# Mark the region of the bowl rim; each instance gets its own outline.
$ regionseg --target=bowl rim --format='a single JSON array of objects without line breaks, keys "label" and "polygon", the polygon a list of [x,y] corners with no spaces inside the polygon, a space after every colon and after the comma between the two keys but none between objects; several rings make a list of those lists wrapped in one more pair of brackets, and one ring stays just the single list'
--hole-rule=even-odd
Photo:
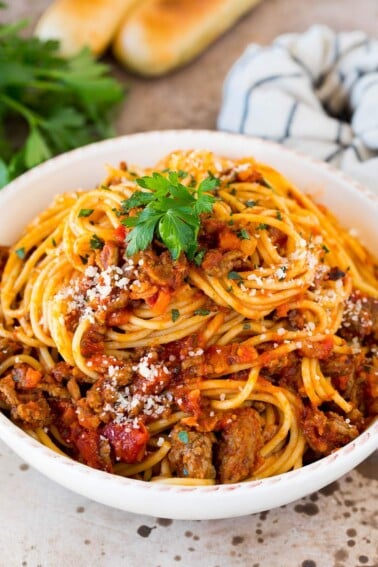
[{"label": "bowl rim", "polygon": [[[287,503],[322,487],[338,478],[356,466],[378,447],[378,421],[374,423],[354,440],[332,454],[302,468],[264,479],[223,485],[197,486],[173,485],[147,482],[118,476],[94,469],[54,452],[31,437],[0,412],[0,438],[12,449],[35,468],[60,484],[92,499],[124,510],[152,515],[149,502],[142,501],[140,505],[114,500],[109,504],[109,498],[95,492],[95,484],[114,483],[122,494],[130,496],[130,490],[138,494],[157,495],[163,494],[173,496],[167,509],[159,511],[159,516],[180,519],[204,519],[233,517],[272,508],[276,505],[248,507],[241,513],[233,508],[225,512],[225,505],[209,509],[196,510],[191,507],[189,511],[174,511],[174,499],[179,495],[184,497],[187,502],[196,495],[205,496],[204,501],[214,504],[220,496],[227,495],[227,505],[231,503],[230,495],[247,495],[258,488],[273,492],[277,497],[277,505]],[[182,137],[224,139],[226,146],[232,140],[271,149],[283,155],[294,155],[306,166],[316,166],[343,185],[363,194],[378,209],[378,195],[373,192],[331,165],[292,149],[270,141],[239,134],[209,130],[187,130],[161,130],[124,135],[84,146],[55,157],[25,173],[2,189],[0,193],[0,203],[12,198],[14,192],[65,165],[85,159],[94,159],[98,151],[105,153],[107,149],[130,142],[148,139],[151,143],[157,138],[161,137],[182,139]],[[295,495],[289,499],[279,498],[279,492],[284,492],[288,486],[292,488],[296,485]],[[348,467],[343,470],[342,460],[349,455]],[[77,488],[78,478],[89,486]],[[323,473],[322,479],[316,477],[320,467]]]},{"label": "bowl rim", "polygon": [[[378,448],[378,419],[353,441],[329,455],[301,468],[267,478],[230,484],[218,484],[206,486],[191,486],[156,483],[150,483],[117,475],[94,469],[55,452],[30,436],[0,412],[0,438],[12,451],[45,476],[76,493],[103,504],[129,512],[180,520],[197,520],[220,519],[242,516],[275,508],[292,502],[320,489],[348,473]],[[99,492],[98,487],[109,488],[110,486],[117,496]],[[250,503],[248,498],[263,495],[262,501]],[[165,496],[164,506],[156,505],[156,499]],[[346,468],[343,462],[346,457],[350,459]],[[211,506],[201,508],[202,503]],[[177,511],[177,502],[182,506]],[[321,468],[322,476],[317,475]]]},{"label": "bowl rim", "polygon": [[0,195],[7,195],[20,185],[33,180],[62,164],[80,158],[83,153],[88,154],[95,153],[100,148],[112,147],[115,144],[122,144],[123,141],[134,140],[159,136],[207,136],[221,139],[223,136],[225,139],[246,140],[250,143],[254,143],[281,152],[296,156],[305,163],[318,166],[319,167],[344,183],[348,184],[356,189],[374,202],[378,204],[378,194],[366,187],[360,182],[333,165],[320,159],[305,153],[295,148],[291,148],[268,139],[231,132],[206,129],[169,129],[165,130],[159,130],[145,131],[122,135],[90,143],[53,157],[25,172],[9,183],[0,190]]}]

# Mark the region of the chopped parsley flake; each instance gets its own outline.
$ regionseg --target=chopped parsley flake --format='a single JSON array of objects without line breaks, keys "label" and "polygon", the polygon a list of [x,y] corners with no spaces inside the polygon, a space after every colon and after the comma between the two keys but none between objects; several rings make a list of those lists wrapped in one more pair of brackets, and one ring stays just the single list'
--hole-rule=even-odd
[{"label": "chopped parsley flake", "polygon": [[227,276],[229,280],[242,280],[242,278],[238,272],[234,271],[230,271]]},{"label": "chopped parsley flake", "polygon": [[197,315],[206,316],[210,314],[210,310],[204,309],[198,309],[194,311],[194,314]]},{"label": "chopped parsley flake", "polygon": [[200,250],[195,254],[193,259],[195,264],[200,267],[202,263],[206,252],[205,250]]},{"label": "chopped parsley flake", "polygon": [[171,312],[171,318],[173,322],[178,321],[176,320],[180,317],[180,313],[178,309],[172,309]]},{"label": "chopped parsley flake", "polygon": [[261,186],[262,185],[268,188],[272,189],[274,188],[264,177],[261,182]]},{"label": "chopped parsley flake", "polygon": [[190,443],[189,442],[189,437],[187,431],[183,430],[178,433],[178,437],[180,440],[182,442],[186,444]]},{"label": "chopped parsley flake", "polygon": [[21,247],[23,248],[16,249],[15,252],[19,259],[24,259],[26,255],[25,248]]},{"label": "chopped parsley flake", "polygon": [[237,235],[240,239],[245,240],[245,239],[250,240],[250,236],[247,230],[246,229],[242,229],[238,231]]},{"label": "chopped parsley flake", "polygon": [[94,209],[81,209],[79,212],[78,217],[89,217],[94,211]]},{"label": "chopped parsley flake", "polygon": [[102,249],[104,245],[104,240],[96,235],[97,234],[93,234],[90,240],[90,247],[95,250],[102,250]]}]

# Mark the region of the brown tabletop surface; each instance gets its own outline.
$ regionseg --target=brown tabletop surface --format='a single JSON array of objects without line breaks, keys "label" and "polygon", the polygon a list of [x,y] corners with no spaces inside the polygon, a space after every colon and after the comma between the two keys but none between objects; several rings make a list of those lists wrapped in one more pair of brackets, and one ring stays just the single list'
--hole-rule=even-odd
[{"label": "brown tabletop surface", "polygon": [[[117,511],[87,500],[60,487],[31,469],[0,442],[0,567],[108,566],[157,567],[197,565],[212,567],[234,566],[263,567],[378,567],[378,457],[377,453],[335,483],[293,504],[255,515],[228,520],[204,521],[175,521],[144,517]],[[337,30],[361,29],[375,36],[378,31],[378,0],[265,0],[192,63],[166,77],[148,80],[134,77],[114,65],[115,74],[125,79],[129,86],[129,93],[117,122],[117,134],[158,129],[181,128],[214,128],[221,101],[222,84],[229,68],[250,42],[268,44],[279,34],[293,31],[302,32],[315,23],[325,24]],[[13,20],[27,16],[33,24],[49,4],[49,0],[8,0],[8,10],[0,15],[1,19]]]}]

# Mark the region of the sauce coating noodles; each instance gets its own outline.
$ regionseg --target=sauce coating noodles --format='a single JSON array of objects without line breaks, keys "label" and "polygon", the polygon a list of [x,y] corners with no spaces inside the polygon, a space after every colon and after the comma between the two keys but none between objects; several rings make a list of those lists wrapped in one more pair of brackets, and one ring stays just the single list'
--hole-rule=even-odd
[{"label": "sauce coating noodles", "polygon": [[[378,334],[378,287],[376,259],[324,208],[303,194],[276,171],[249,158],[234,160],[218,157],[207,151],[176,151],[165,158],[151,170],[129,169],[125,163],[110,169],[106,181],[92,191],[62,194],[28,226],[20,240],[9,250],[0,247],[1,298],[0,305],[0,408],[25,430],[47,446],[95,468],[147,481],[195,485],[236,482],[267,477],[298,468],[338,449],[356,437],[377,416]],[[129,208],[126,201],[140,188],[135,180],[156,171],[165,177],[172,171],[191,195],[205,178],[218,179],[212,211],[201,213],[196,254],[182,253],[175,259],[156,232],[150,244],[129,257],[127,251],[131,230],[122,222],[141,213],[144,206]]]}]

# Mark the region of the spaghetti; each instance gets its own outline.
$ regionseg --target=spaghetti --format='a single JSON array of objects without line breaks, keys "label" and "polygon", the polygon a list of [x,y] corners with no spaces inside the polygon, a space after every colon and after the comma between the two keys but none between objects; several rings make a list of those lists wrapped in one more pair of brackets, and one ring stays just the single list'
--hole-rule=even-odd
[{"label": "spaghetti", "polygon": [[125,220],[139,215],[144,206],[130,208],[126,204],[138,188],[137,180],[153,170],[129,169],[125,163],[111,169],[104,183],[92,191],[63,194],[31,224],[11,250],[0,248],[1,295],[0,310],[0,407],[21,427],[50,448],[98,469],[147,481],[195,485],[236,482],[266,477],[292,470],[328,454],[354,439],[377,416],[378,334],[378,292],[377,265],[363,246],[323,207],[317,205],[274,170],[249,158],[234,160],[218,157],[206,151],[181,151],[170,154],[153,169],[163,176],[175,171],[189,194],[194,195],[199,183],[208,177],[218,179],[212,211],[201,213],[196,256],[182,253],[175,259],[156,233],[150,244],[128,256],[131,229],[125,227]]}]

